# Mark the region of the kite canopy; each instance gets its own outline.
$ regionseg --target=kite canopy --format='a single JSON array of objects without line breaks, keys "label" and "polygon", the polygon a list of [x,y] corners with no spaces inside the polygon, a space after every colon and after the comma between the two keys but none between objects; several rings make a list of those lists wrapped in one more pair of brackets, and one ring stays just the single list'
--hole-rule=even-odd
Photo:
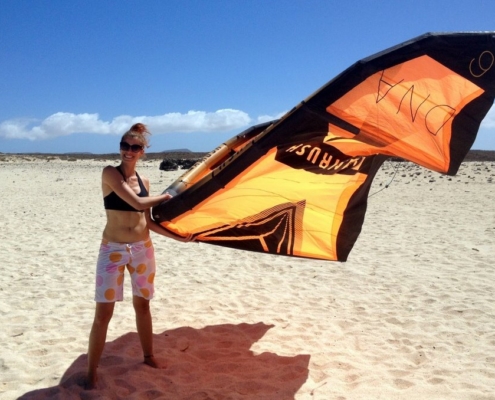
[{"label": "kite canopy", "polygon": [[495,32],[427,34],[357,62],[298,105],[279,120],[253,127],[231,139],[193,167],[169,188],[177,196],[153,208],[152,215],[162,226],[179,235],[193,234],[197,241],[240,249],[318,259],[345,261],[360,233],[366,212],[368,192],[376,172],[387,157],[399,157],[440,173],[454,175],[474,142],[481,122],[493,104],[495,93]]}]

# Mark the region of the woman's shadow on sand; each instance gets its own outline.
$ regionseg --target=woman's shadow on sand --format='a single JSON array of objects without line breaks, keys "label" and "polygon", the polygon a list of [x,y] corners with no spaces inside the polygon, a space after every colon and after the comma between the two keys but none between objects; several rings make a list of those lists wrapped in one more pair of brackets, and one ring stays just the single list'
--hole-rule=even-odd
[{"label": "woman's shadow on sand", "polygon": [[87,391],[83,389],[86,366],[86,354],[79,356],[67,370],[62,377],[59,385],[26,393],[19,399],[122,399],[126,398],[141,399],[239,399],[275,399],[279,400],[292,399],[308,377],[309,355],[300,355],[288,357],[267,352],[256,355],[249,349],[274,325],[242,323],[238,325],[229,324],[210,326],[199,329],[184,327],[166,331],[154,336],[155,357],[166,364],[166,369],[154,369],[142,364],[142,356],[137,333],[128,333],[111,342],[107,343],[99,367],[98,389]]}]

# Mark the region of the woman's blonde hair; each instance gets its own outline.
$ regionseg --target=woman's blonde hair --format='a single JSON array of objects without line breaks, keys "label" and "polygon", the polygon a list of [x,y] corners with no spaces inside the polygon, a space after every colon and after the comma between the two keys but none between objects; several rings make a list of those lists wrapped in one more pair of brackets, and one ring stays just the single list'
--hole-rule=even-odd
[{"label": "woman's blonde hair", "polygon": [[144,147],[149,147],[149,140],[148,138],[151,134],[148,129],[147,126],[141,123],[137,123],[133,125],[132,125],[130,129],[123,135],[121,140],[124,140],[126,138],[131,138],[139,140]]}]

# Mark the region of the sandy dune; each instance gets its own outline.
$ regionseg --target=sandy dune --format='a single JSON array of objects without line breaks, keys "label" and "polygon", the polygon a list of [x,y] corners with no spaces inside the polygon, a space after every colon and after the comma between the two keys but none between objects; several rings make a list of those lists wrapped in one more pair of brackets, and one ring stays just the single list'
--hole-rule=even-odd
[{"label": "sandy dune", "polygon": [[[263,255],[195,243],[184,244],[154,235],[158,268],[153,306],[156,356],[168,366],[158,371],[143,365],[135,327],[129,285],[126,289],[124,302],[117,304],[101,364],[99,390],[86,391],[80,386],[86,366],[87,341],[94,311],[93,294],[95,260],[105,219],[99,184],[102,166],[116,161],[62,161],[13,156],[0,160],[0,175],[3,191],[0,219],[0,254],[3,261],[0,290],[0,399],[9,399],[339,399],[459,399],[482,400],[495,399],[495,205],[495,162],[464,162],[457,176],[449,178],[407,163],[385,163],[375,180],[363,231],[346,264]],[[160,193],[182,173],[159,171],[159,160],[142,161],[137,171],[150,178],[152,193]]]}]

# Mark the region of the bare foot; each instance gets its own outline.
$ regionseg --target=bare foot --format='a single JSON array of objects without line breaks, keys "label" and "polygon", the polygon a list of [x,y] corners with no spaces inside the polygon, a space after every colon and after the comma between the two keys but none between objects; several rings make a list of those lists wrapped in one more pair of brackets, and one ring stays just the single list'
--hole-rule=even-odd
[{"label": "bare foot", "polygon": [[96,389],[97,383],[97,375],[95,374],[88,373],[84,385],[84,389],[87,390],[91,390]]},{"label": "bare foot", "polygon": [[150,356],[144,356],[144,363],[152,368],[163,369],[165,368],[165,366],[158,362],[154,356],[152,355],[148,355]]}]

